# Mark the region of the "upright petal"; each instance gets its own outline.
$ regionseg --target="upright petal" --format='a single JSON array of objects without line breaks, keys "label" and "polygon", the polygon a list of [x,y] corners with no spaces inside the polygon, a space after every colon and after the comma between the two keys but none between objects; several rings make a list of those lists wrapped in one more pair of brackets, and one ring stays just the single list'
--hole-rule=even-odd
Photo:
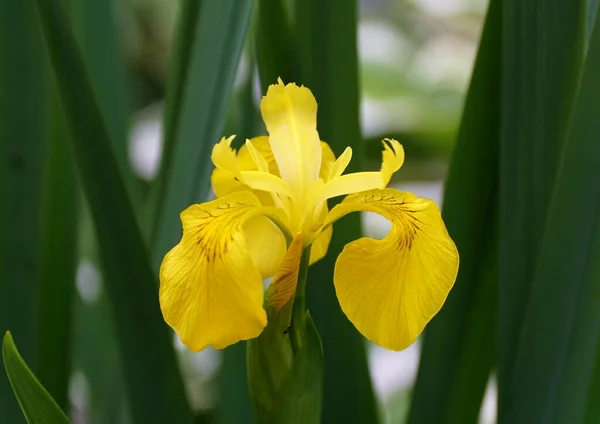
[{"label": "upright petal", "polygon": [[390,233],[382,240],[363,238],[347,244],[336,262],[334,274],[335,289],[342,309],[349,319],[366,338],[388,349],[402,350],[414,342],[434,315],[439,311],[455,281],[459,260],[457,249],[448,234],[437,207],[433,201],[416,197],[412,194],[391,189],[384,189],[349,195],[329,213],[326,224],[330,224],[345,214],[356,211],[372,211],[385,217],[393,224]]},{"label": "upright petal", "polygon": [[199,351],[210,345],[220,349],[237,342],[258,336],[266,325],[266,315],[263,309],[263,289],[261,275],[247,250],[242,226],[247,220],[262,214],[278,214],[273,208],[262,208],[256,196],[250,192],[242,191],[203,204],[191,206],[181,213],[183,232],[182,240],[165,256],[160,269],[160,303],[165,320],[176,332],[184,344],[192,351]]},{"label": "upright petal", "polygon": [[321,165],[321,148],[319,136],[316,127],[317,102],[309,89],[305,87],[299,87],[294,83],[285,85],[280,79],[278,84],[270,86],[260,105],[262,116],[268,131],[271,148],[283,179],[290,185],[297,196],[301,197],[311,182],[318,178]]}]

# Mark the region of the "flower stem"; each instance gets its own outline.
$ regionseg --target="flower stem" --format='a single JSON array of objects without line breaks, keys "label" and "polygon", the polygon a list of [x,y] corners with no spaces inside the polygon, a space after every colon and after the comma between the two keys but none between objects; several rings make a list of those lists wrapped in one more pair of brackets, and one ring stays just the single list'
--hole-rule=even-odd
[{"label": "flower stem", "polygon": [[292,348],[294,352],[299,352],[302,346],[304,336],[306,332],[306,297],[305,290],[310,258],[311,246],[308,246],[303,249],[302,255],[300,260],[298,278],[294,300],[290,332]]}]

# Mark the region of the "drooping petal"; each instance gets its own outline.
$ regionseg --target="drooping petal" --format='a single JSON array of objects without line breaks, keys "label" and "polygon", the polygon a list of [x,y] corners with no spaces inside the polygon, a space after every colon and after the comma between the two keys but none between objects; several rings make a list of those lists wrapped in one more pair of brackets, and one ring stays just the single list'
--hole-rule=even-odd
[{"label": "drooping petal", "polygon": [[326,224],[330,224],[345,214],[356,211],[371,211],[382,215],[392,223],[392,228],[387,236],[382,240],[363,238],[347,244],[336,262],[334,277],[336,293],[342,309],[349,319],[364,336],[375,343],[391,350],[402,350],[414,342],[427,324],[442,306],[456,278],[459,260],[457,249],[447,232],[438,208],[433,201],[416,197],[412,194],[391,189],[383,189],[349,195],[329,213]]},{"label": "drooping petal", "polygon": [[277,271],[287,249],[285,238],[277,227],[269,218],[262,216],[257,216],[248,220],[244,225],[244,234],[248,251],[263,278],[273,276]]},{"label": "drooping petal", "polygon": [[[404,151],[402,146],[398,141],[391,139],[387,139],[383,141],[384,149],[382,156],[382,163],[381,170],[377,172],[361,172],[342,175],[336,175],[328,181],[324,186],[322,195],[325,200],[337,196],[374,189],[382,189],[386,187],[394,173],[400,169],[404,161]],[[343,154],[338,160],[343,166],[345,161],[341,161]],[[352,155],[350,150],[346,155]],[[346,157],[348,163],[350,158]]]},{"label": "drooping petal", "polygon": [[176,332],[184,344],[192,351],[199,351],[210,345],[220,349],[237,342],[258,336],[266,324],[266,314],[262,307],[263,299],[262,277],[246,247],[246,241],[242,229],[245,221],[262,214],[276,217],[284,223],[285,219],[275,208],[264,208],[253,193],[242,191],[203,204],[191,206],[181,213],[183,232],[182,240],[165,256],[160,269],[160,303],[165,320]]},{"label": "drooping petal", "polygon": [[262,116],[269,134],[269,141],[282,178],[289,184],[298,197],[302,198],[304,193],[311,182],[318,178],[321,165],[321,145],[316,126],[317,103],[310,90],[304,86],[299,87],[294,83],[285,85],[280,79],[278,84],[271,85],[262,100],[260,106]]}]

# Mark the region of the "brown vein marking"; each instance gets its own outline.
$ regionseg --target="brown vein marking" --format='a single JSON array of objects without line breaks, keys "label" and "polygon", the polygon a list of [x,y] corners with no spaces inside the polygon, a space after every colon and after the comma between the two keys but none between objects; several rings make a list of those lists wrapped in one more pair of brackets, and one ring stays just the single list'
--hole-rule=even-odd
[{"label": "brown vein marking", "polygon": [[399,201],[396,196],[381,194],[373,194],[363,197],[362,203],[385,203],[385,207],[378,206],[391,222],[391,223],[397,227],[398,233],[398,242],[396,246],[396,251],[411,250],[423,223],[416,216],[417,211],[410,210],[410,204],[403,201]]},{"label": "brown vein marking", "polygon": [[239,218],[247,212],[242,206],[248,205],[235,203],[235,204],[224,203],[217,205],[216,210],[224,211],[236,208],[241,209],[233,217],[230,213],[223,217],[223,213],[216,213],[204,210],[206,215],[198,225],[195,230],[196,241],[201,253],[207,262],[213,262],[217,259],[227,254],[229,248],[234,239],[234,236],[237,232],[240,224],[236,224],[236,228],[231,231],[224,232],[219,230],[219,226],[223,225],[227,225]]}]

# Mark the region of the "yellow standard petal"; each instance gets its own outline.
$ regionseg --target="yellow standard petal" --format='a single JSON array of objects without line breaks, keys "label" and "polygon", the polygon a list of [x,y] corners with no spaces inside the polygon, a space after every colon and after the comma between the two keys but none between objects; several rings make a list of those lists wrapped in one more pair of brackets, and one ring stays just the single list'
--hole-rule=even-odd
[{"label": "yellow standard petal", "polygon": [[317,105],[316,100],[309,89],[305,87],[299,87],[294,83],[285,85],[280,79],[278,84],[270,86],[260,105],[261,113],[269,134],[269,142],[283,180],[289,184],[297,197],[302,198],[310,183],[318,178],[321,166],[321,145],[316,125]]},{"label": "yellow standard petal", "polygon": [[334,279],[336,293],[343,311],[360,332],[367,338],[377,344],[391,350],[402,350],[414,342],[434,315],[439,311],[456,279],[459,260],[457,249],[448,234],[438,209],[433,201],[416,197],[412,194],[391,189],[383,189],[349,195],[328,214],[327,225],[348,213],[356,211],[370,211],[382,215],[392,223],[392,231],[382,240],[362,238],[346,245],[335,264]]},{"label": "yellow standard petal", "polygon": [[[192,351],[199,351],[210,345],[220,349],[239,341],[257,337],[266,325],[266,315],[263,309],[263,290],[261,274],[247,250],[245,237],[242,229],[245,222],[257,216],[266,214],[271,216],[282,212],[273,208],[264,208],[253,193],[242,191],[203,204],[191,206],[181,213],[183,232],[182,240],[165,256],[160,269],[160,304],[165,320],[176,332],[184,344]],[[278,219],[284,221],[285,217],[277,215]]]}]

